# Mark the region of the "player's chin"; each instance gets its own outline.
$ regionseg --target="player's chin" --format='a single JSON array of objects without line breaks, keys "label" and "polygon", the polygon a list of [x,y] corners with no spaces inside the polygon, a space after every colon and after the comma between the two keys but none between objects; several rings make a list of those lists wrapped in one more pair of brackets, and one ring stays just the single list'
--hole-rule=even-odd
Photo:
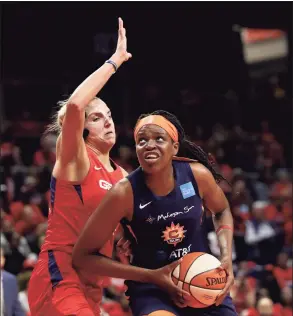
[{"label": "player's chin", "polygon": [[150,174],[155,174],[159,172],[162,168],[160,164],[150,163],[145,163],[145,162],[140,164],[143,169],[145,173]]},{"label": "player's chin", "polygon": [[112,138],[108,138],[110,139],[105,140],[105,142],[109,148],[109,150],[114,146],[116,142],[116,138],[114,137]]}]

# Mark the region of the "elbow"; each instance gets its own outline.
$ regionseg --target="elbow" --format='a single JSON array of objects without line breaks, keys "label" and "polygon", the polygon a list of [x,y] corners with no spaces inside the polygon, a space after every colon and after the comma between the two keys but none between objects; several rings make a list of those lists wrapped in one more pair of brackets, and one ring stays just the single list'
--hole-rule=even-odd
[{"label": "elbow", "polygon": [[84,107],[85,108],[80,101],[75,98],[71,99],[69,99],[67,103],[67,106],[66,111],[79,112],[84,111]]}]

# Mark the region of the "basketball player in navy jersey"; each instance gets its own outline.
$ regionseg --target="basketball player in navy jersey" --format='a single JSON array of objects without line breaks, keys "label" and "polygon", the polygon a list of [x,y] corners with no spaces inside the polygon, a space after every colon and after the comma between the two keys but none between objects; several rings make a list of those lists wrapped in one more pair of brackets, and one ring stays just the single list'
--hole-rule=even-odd
[{"label": "basketball player in navy jersey", "polygon": [[[140,163],[140,167],[112,188],[88,221],[75,246],[73,253],[73,266],[78,270],[82,268],[97,274],[126,279],[128,288],[127,294],[130,298],[130,305],[134,316],[187,316],[191,315],[210,316],[232,316],[237,315],[228,292],[234,281],[232,262],[233,221],[228,202],[223,192],[217,183],[224,178],[215,171],[206,154],[200,147],[187,140],[183,128],[175,116],[165,111],[156,111],[149,115],[144,115],[139,118],[134,131],[137,156]],[[212,211],[214,224],[221,253],[221,266],[228,274],[226,286],[218,296],[214,305],[196,309],[187,307],[189,296],[182,288],[175,286],[171,279],[171,273],[185,254],[192,252],[209,252],[205,236],[205,215],[203,209],[203,204]],[[97,256],[97,244],[102,247],[120,220],[131,237],[133,257],[131,265],[125,265],[102,256]],[[189,158],[179,158],[184,156]]]}]

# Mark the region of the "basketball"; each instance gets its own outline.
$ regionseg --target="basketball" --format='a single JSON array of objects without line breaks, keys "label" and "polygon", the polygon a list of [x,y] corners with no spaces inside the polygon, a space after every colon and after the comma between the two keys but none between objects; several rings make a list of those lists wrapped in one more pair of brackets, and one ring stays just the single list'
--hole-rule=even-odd
[{"label": "basketball", "polygon": [[201,252],[195,252],[185,255],[183,260],[172,272],[172,278],[173,282],[191,294],[191,297],[188,306],[195,308],[204,308],[214,304],[218,295],[225,286],[227,281],[227,276],[225,271],[216,269],[221,265],[221,262],[215,257],[209,254]]}]

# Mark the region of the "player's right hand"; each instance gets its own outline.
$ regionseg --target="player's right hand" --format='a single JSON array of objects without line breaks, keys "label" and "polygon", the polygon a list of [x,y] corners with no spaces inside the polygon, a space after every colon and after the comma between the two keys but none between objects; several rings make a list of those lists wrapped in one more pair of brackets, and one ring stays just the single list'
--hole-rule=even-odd
[{"label": "player's right hand", "polygon": [[132,57],[132,54],[127,51],[127,44],[126,29],[124,28],[123,21],[120,17],[119,20],[118,39],[117,44],[116,51],[113,55],[120,59],[118,60],[122,63],[128,60]]},{"label": "player's right hand", "polygon": [[181,307],[185,307],[187,306],[187,302],[190,296],[190,294],[178,286],[176,286],[172,280],[171,275],[173,270],[181,263],[182,259],[181,257],[181,259],[163,267],[155,270],[153,270],[153,283],[160,287],[162,289],[166,291],[177,306]]}]

